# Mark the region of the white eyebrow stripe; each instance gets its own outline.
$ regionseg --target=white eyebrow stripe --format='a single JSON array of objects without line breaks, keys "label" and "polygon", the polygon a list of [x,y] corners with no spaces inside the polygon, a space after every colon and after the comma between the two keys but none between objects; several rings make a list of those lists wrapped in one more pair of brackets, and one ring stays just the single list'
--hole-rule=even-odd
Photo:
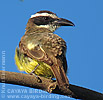
[{"label": "white eyebrow stripe", "polygon": [[31,15],[31,18],[39,16],[51,16],[53,18],[59,18],[57,16],[53,14],[43,13],[37,13],[33,15]]}]

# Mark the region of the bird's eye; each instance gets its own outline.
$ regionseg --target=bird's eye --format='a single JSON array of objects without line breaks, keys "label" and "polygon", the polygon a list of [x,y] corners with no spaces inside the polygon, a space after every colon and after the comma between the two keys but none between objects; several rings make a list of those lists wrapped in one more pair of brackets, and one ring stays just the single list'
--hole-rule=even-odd
[{"label": "bird's eye", "polygon": [[48,17],[44,17],[45,20],[48,20],[50,18]]}]

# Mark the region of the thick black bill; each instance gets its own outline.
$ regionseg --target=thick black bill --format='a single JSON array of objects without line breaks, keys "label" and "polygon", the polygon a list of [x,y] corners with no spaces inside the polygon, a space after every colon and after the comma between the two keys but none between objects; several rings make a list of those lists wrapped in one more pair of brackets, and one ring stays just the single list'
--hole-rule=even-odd
[{"label": "thick black bill", "polygon": [[75,26],[74,23],[66,19],[60,18],[55,21],[55,22],[57,25],[64,26]]}]

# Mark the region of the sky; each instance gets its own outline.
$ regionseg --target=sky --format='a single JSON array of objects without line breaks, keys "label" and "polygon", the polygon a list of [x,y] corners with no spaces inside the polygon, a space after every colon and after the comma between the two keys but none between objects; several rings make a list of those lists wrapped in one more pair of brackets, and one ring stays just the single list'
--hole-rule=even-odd
[{"label": "sky", "polygon": [[[17,47],[22,36],[24,35],[25,31],[26,24],[31,15],[41,10],[47,10],[51,11],[55,13],[60,17],[68,19],[72,21],[75,25],[75,27],[72,27],[64,26],[56,30],[55,34],[57,34],[65,40],[67,44],[67,54],[66,54],[68,65],[68,70],[67,75],[70,81],[70,83],[76,85],[91,89],[98,92],[103,93],[103,18],[103,13],[102,15],[103,9],[103,0],[51,0],[1,0],[0,3],[0,47],[0,61],[1,65],[0,66],[0,70],[4,70],[14,72],[19,72],[15,64],[14,57],[15,52],[15,48]],[[39,100],[48,98],[48,100],[59,100],[57,99],[64,100],[76,100],[68,97],[55,94],[50,94],[46,92],[37,89],[33,89],[28,87],[21,86],[9,84],[1,84],[0,82],[0,88],[1,92],[0,96],[0,100],[13,100],[11,99],[20,100],[27,100],[28,98]]]}]

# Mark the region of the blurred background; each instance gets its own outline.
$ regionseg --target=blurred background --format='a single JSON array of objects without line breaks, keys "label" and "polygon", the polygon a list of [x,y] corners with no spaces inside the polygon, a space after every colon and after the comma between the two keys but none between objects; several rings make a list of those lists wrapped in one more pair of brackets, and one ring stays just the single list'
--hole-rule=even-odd
[{"label": "blurred background", "polygon": [[[2,0],[0,3],[0,54],[0,59],[1,65],[0,70],[4,70],[14,72],[19,72],[15,64],[14,57],[15,52],[15,48],[17,47],[22,36],[24,35],[25,31],[26,24],[31,15],[41,10],[47,10],[51,11],[55,13],[60,17],[68,19],[72,21],[75,25],[75,27],[62,27],[55,31],[56,35],[57,34],[65,40],[67,44],[67,52],[68,70],[67,75],[70,81],[70,83],[76,85],[91,89],[96,91],[99,92],[103,93],[103,4],[102,6],[103,2],[102,0],[96,1],[98,0],[84,0],[86,1],[80,0],[49,0]],[[8,84],[0,83],[0,88],[1,92],[0,96],[0,100],[17,99],[19,100],[34,99],[38,100],[45,99],[57,100],[58,99],[65,100],[68,98],[68,100],[75,100],[75,99],[55,94],[50,94],[46,92],[39,90],[21,86]]]}]

